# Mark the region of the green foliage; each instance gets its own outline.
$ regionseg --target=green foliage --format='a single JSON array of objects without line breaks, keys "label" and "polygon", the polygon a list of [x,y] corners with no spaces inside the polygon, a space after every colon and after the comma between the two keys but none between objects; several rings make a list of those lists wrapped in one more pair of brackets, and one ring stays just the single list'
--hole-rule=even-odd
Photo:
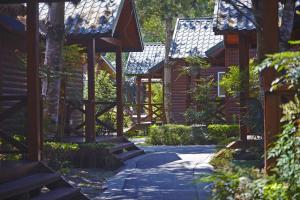
[{"label": "green foliage", "polygon": [[207,77],[203,78],[200,78],[196,87],[189,92],[192,94],[193,99],[197,106],[197,111],[193,108],[189,108],[185,113],[185,117],[187,122],[190,124],[202,124],[206,125],[219,122],[219,120],[217,116],[218,114],[217,110],[216,95],[213,95],[213,87],[215,86],[215,82],[213,78],[214,77]]},{"label": "green foliage", "polygon": [[208,128],[208,140],[212,143],[222,145],[220,144],[226,145],[233,141],[237,139],[239,134],[239,125],[235,125],[217,124],[210,124],[212,125],[208,125],[207,130]]},{"label": "green foliage", "polygon": [[110,167],[115,168],[119,166],[119,163],[115,162],[114,159],[108,151],[114,145],[110,143],[91,143],[75,144],[67,143],[49,142],[44,143],[44,147],[43,151],[45,160],[48,161],[49,166],[56,170],[59,170],[66,174],[69,168],[74,167],[95,167],[108,168]]},{"label": "green foliage", "polygon": [[152,98],[153,96],[152,100],[154,104],[159,104],[163,103],[163,85],[160,83],[156,83],[152,84]]},{"label": "green foliage", "polygon": [[[220,83],[220,87],[221,85],[225,90],[228,95],[234,97],[238,97],[240,92],[240,91],[244,90],[243,85],[240,84],[240,80],[246,75],[240,74],[239,66],[231,66],[228,71],[223,77]],[[250,96],[253,97],[257,97],[259,94],[260,89],[259,78],[259,74],[254,61],[252,60],[250,61],[249,72],[249,88]]]},{"label": "green foliage", "polygon": [[191,127],[182,125],[168,124],[166,125],[160,126],[154,125],[150,127],[149,128],[149,132],[147,142],[148,143],[155,145],[185,145],[190,144],[191,136]]},{"label": "green foliage", "polygon": [[116,89],[115,85],[110,76],[107,72],[101,70],[96,76],[95,81],[95,93],[96,101],[101,102],[114,102],[116,98]]},{"label": "green foliage", "polygon": [[300,51],[288,51],[286,52],[277,53],[269,55],[268,54],[267,59],[266,59],[258,66],[259,70],[263,70],[267,68],[274,68],[280,75],[272,84],[271,91],[275,90],[284,85],[291,89],[291,88],[299,90],[300,88]]},{"label": "green foliage", "polygon": [[[213,199],[233,199],[250,200],[254,199],[263,200],[278,200],[300,199],[300,145],[299,137],[300,133],[299,119],[300,113],[299,106],[300,108],[299,92],[300,86],[299,82],[300,74],[299,52],[285,52],[269,55],[267,59],[259,66],[260,69],[273,68],[278,72],[279,76],[272,84],[271,90],[276,90],[283,86],[295,90],[295,98],[282,106],[283,116],[281,120],[282,126],[282,130],[276,141],[270,148],[267,158],[276,160],[276,163],[273,169],[273,176],[261,176],[260,174],[254,175],[248,170],[239,169],[235,166],[231,166],[228,168],[217,169],[217,173],[210,177],[210,180],[214,182]],[[247,181],[242,181],[245,176]],[[230,188],[226,188],[229,184]]]},{"label": "green foliage", "polygon": [[67,143],[47,142],[43,144],[43,150],[44,156],[48,161],[49,159],[49,166],[56,170],[68,171],[67,170],[70,166],[71,168],[71,163],[74,159],[76,155],[76,152],[80,151],[79,150],[79,145],[77,144]]}]

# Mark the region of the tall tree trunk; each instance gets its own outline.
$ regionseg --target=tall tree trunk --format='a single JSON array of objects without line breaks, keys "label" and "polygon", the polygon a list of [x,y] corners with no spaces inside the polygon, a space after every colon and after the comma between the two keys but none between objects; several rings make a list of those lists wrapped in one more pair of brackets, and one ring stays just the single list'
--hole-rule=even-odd
[{"label": "tall tree trunk", "polygon": [[45,56],[45,64],[49,69],[51,73],[47,78],[48,83],[44,83],[47,85],[46,98],[46,103],[47,117],[49,121],[49,130],[47,130],[51,135],[49,136],[54,136],[58,139],[60,139],[62,134],[59,130],[59,106],[61,83],[61,78],[60,73],[63,67],[62,63],[63,61],[62,56],[62,52],[64,37],[64,2],[58,3],[51,3],[49,6],[49,19],[47,25],[46,49]]},{"label": "tall tree trunk", "polygon": [[173,22],[172,18],[167,18],[165,24],[166,22],[166,28],[165,26],[166,32],[165,52],[164,72],[164,108],[165,110],[167,123],[171,123],[173,120],[172,106],[172,102],[171,97],[172,97],[171,86],[171,81],[172,83],[171,76],[171,72],[172,72],[170,64],[169,54],[171,45],[173,30]]},{"label": "tall tree trunk", "polygon": [[293,0],[286,0],[285,4],[284,5],[282,19],[282,23],[279,31],[280,35],[279,45],[280,51],[286,51],[288,48],[289,47],[288,42],[291,38],[291,35],[293,30],[295,11],[295,1]]}]

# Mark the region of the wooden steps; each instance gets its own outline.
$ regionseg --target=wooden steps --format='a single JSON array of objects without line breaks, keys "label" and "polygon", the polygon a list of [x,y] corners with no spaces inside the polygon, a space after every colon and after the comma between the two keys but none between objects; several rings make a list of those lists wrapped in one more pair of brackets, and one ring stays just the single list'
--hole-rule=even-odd
[{"label": "wooden steps", "polygon": [[124,142],[126,143],[121,143],[117,144],[109,150],[110,152],[111,153],[112,153],[125,149],[132,147],[135,147],[134,143],[130,142]]},{"label": "wooden steps", "polygon": [[56,200],[79,199],[81,199],[77,197],[82,195],[81,193],[80,195],[80,190],[75,188],[62,187],[42,194],[34,198],[31,199],[34,200]]},{"label": "wooden steps", "polygon": [[125,161],[129,159],[133,158],[140,155],[144,154],[144,151],[140,149],[136,149],[138,150],[133,150],[125,152],[123,152],[119,154],[116,155],[117,158],[123,161]]},{"label": "wooden steps", "polygon": [[[38,162],[26,163],[22,164],[17,161],[15,167],[11,161],[9,164],[4,164],[1,162],[0,168],[1,172],[3,170],[12,175],[0,176],[0,200],[10,199],[23,200],[27,200],[31,199],[38,200],[66,200],[70,199],[79,200],[84,200],[89,199],[79,192],[81,191],[73,187],[67,182],[57,173],[48,168],[47,166],[42,163]],[[9,173],[8,166],[11,166],[11,172]],[[19,172],[15,175],[13,175],[13,172]]]},{"label": "wooden steps", "polygon": [[109,152],[112,153],[113,156],[122,162],[126,161],[127,160],[143,154],[145,152],[139,148],[133,143],[129,141],[124,137],[119,137],[119,141],[118,142],[114,142],[115,145],[109,149]]}]

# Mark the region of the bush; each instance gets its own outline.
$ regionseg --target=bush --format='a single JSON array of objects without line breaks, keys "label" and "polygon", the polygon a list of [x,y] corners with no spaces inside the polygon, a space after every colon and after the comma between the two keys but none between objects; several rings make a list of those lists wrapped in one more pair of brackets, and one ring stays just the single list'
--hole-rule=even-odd
[{"label": "bush", "polygon": [[107,143],[90,143],[76,144],[53,142],[46,142],[44,145],[44,157],[48,162],[49,166],[56,170],[61,170],[65,171],[66,169],[71,167],[90,168],[104,168],[115,169],[121,166],[121,163],[117,160],[109,153],[109,149],[113,146],[113,144]]},{"label": "bush", "polygon": [[191,127],[189,126],[171,124],[167,124],[167,125],[160,126],[154,125],[150,127],[149,128],[149,137],[147,141],[149,143],[155,145],[184,145],[191,144]]},{"label": "bush", "polygon": [[223,144],[225,145],[231,142],[232,141],[236,140],[239,134],[239,125],[235,125],[217,124],[212,124],[207,127],[208,131],[208,141],[215,144]]}]

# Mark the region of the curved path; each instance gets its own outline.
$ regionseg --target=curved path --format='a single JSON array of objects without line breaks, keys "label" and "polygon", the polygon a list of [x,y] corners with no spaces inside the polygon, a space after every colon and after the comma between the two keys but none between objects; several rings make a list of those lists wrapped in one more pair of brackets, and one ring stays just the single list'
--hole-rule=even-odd
[{"label": "curved path", "polygon": [[107,183],[107,189],[102,196],[97,199],[118,200],[199,200],[204,200],[208,199],[209,193],[205,184],[201,183],[195,183],[195,180],[202,174],[207,173],[211,173],[212,168],[208,163],[215,150],[214,146],[160,146],[153,146],[149,147],[144,147],[146,154],[128,161],[124,169],[110,180]]}]

